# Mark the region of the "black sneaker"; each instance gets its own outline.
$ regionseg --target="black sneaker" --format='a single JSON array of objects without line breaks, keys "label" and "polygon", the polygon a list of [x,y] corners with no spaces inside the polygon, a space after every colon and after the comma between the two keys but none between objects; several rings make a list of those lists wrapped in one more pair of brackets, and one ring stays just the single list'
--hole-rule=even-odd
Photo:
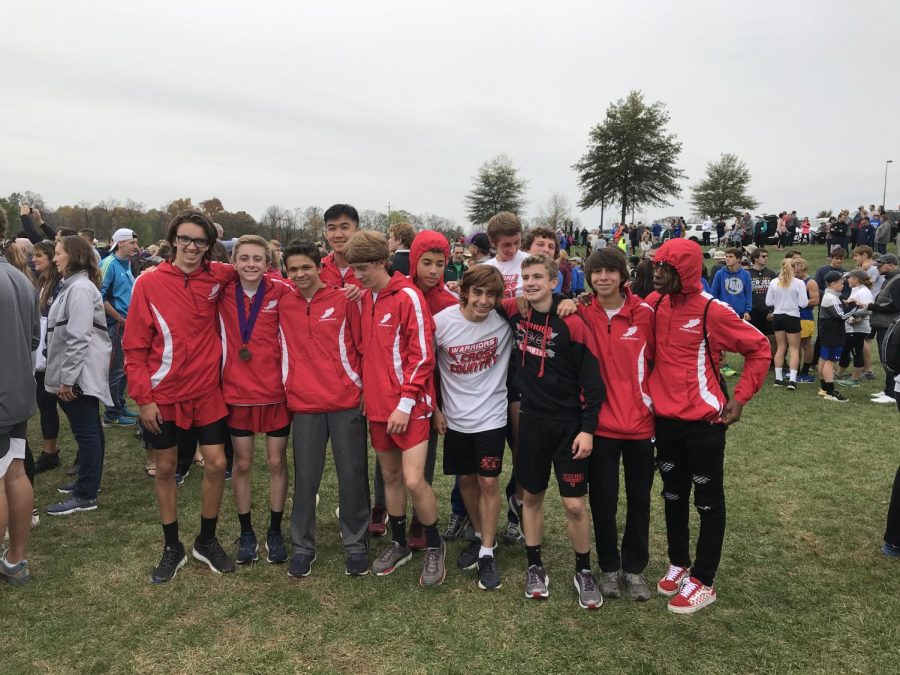
[{"label": "black sneaker", "polygon": [[245,534],[241,534],[237,541],[238,548],[236,558],[236,563],[240,565],[249,564],[258,561],[258,543],[254,532],[250,532]]},{"label": "black sneaker", "polygon": [[774,382],[774,386],[777,387],[783,387],[786,385],[785,384],[784,380],[782,380],[776,379]]},{"label": "black sneaker", "polygon": [[267,534],[266,548],[267,554],[267,562],[274,564],[280,564],[287,561],[287,552],[281,531],[275,532],[269,531]]},{"label": "black sneaker", "polygon": [[34,464],[34,473],[39,474],[52,469],[59,467],[60,463],[58,453],[49,453],[42,451]]},{"label": "black sneaker", "polygon": [[481,590],[496,590],[502,587],[501,579],[497,570],[496,562],[494,556],[486,556],[480,557],[477,564],[479,577],[478,585]]},{"label": "black sneaker", "polygon": [[345,574],[349,576],[364,576],[368,574],[369,570],[369,562],[368,555],[364,553],[360,554],[349,555],[346,560],[345,570]]},{"label": "black sneaker", "polygon": [[173,579],[177,573],[186,563],[186,557],[185,550],[182,544],[179,542],[173,545],[164,547],[162,558],[159,563],[153,570],[150,577],[151,583],[158,584],[167,582]]},{"label": "black sneaker", "polygon": [[795,391],[796,389],[796,382],[792,381],[788,381],[786,384],[786,389],[789,391]]},{"label": "black sneaker", "polygon": [[465,548],[460,553],[457,560],[457,567],[462,570],[468,570],[475,569],[479,564],[479,552],[482,543],[480,539],[476,538],[469,542]]},{"label": "black sneaker", "polygon": [[288,568],[288,576],[296,578],[305,577],[309,576],[311,572],[312,566],[316,559],[316,554],[311,555],[300,553],[295,553],[291,559]]},{"label": "black sneaker", "polygon": [[237,569],[234,560],[230,558],[215,538],[208,542],[201,542],[199,537],[195,539],[192,551],[193,557],[199,561],[206,564],[210,570],[218,574],[234,573]]},{"label": "black sneaker", "polygon": [[451,513],[448,520],[448,523],[442,536],[445,541],[453,541],[459,538],[463,533],[467,524],[469,523],[469,519],[467,515],[459,515],[455,513]]}]

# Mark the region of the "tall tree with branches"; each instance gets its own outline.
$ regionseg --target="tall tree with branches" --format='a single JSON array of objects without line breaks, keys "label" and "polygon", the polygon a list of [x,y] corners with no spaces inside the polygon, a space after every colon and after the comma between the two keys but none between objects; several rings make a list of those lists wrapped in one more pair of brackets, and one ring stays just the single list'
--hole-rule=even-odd
[{"label": "tall tree with branches", "polygon": [[670,204],[669,198],[678,198],[681,193],[679,182],[685,175],[676,165],[682,146],[676,135],[665,130],[670,118],[663,103],[658,102],[648,105],[639,91],[631,91],[627,97],[608,107],[605,120],[591,129],[587,151],[573,167],[577,174],[581,195],[578,205],[584,210],[598,205],[616,203],[621,207],[621,222],[625,222],[627,212],[646,206],[661,206]]},{"label": "tall tree with branches", "polygon": [[733,154],[724,152],[717,161],[712,161],[707,164],[705,177],[696,185],[691,188],[691,203],[698,215],[719,219],[724,219],[738,216],[745,212],[754,211],[760,203],[749,194],[748,187],[751,180],[751,174],[745,163]]},{"label": "tall tree with branches", "polygon": [[527,181],[519,177],[517,170],[508,156],[501,155],[481,165],[477,176],[473,180],[473,186],[466,198],[466,208],[469,219],[475,225],[485,224],[492,216],[501,211],[508,211],[520,214],[526,202],[524,197]]}]

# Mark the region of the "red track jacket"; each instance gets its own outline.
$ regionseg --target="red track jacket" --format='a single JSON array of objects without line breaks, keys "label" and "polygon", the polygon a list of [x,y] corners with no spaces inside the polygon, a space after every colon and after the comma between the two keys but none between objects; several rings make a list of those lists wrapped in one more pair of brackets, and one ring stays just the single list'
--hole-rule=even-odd
[{"label": "red track jacket", "polygon": [[[438,232],[427,230],[417,234],[413,241],[410,251],[410,271],[409,278],[415,285],[417,278],[417,265],[423,253],[436,249],[441,249],[444,255],[445,265],[449,259],[449,245],[445,236]],[[442,276],[436,285],[423,295],[432,317],[445,308],[459,304],[459,298],[446,288]]]},{"label": "red track jacket", "polygon": [[361,288],[361,285],[356,278],[352,268],[348,268],[343,277],[340,270],[334,261],[334,254],[330,253],[321,260],[322,268],[320,272],[320,278],[322,283],[339,288],[343,288],[345,284],[351,284]]}]

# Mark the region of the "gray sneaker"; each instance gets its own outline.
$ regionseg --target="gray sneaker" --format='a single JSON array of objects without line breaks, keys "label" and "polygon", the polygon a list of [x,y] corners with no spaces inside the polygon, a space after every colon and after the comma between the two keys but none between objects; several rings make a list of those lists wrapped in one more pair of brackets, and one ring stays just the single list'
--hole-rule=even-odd
[{"label": "gray sneaker", "polygon": [[597,585],[593,573],[589,570],[583,570],[575,573],[573,580],[578,596],[578,603],[581,608],[586,609],[597,609],[602,606],[603,598]]},{"label": "gray sneaker", "polygon": [[396,542],[392,541],[378,559],[375,560],[371,568],[373,573],[377,576],[386,576],[392,573],[399,567],[404,565],[412,559],[412,550],[408,547],[402,547]]},{"label": "gray sneaker", "polygon": [[47,513],[54,516],[67,515],[79,512],[97,510],[97,499],[82,499],[72,495],[63,501],[52,505],[47,508]]},{"label": "gray sneaker", "polygon": [[12,586],[22,586],[29,582],[31,578],[29,564],[26,560],[22,560],[14,565],[7,563],[5,555],[0,558],[0,580]]},{"label": "gray sneaker", "polygon": [[478,566],[479,554],[482,543],[480,539],[475,538],[469,542],[465,548],[460,553],[457,560],[457,567],[462,570],[469,570],[474,569]]},{"label": "gray sneaker", "polygon": [[651,596],[651,591],[643,575],[634,573],[624,573],[624,580],[625,588],[629,597],[633,600],[641,602],[648,601]]},{"label": "gray sneaker", "polygon": [[501,537],[504,542],[512,545],[524,542],[524,538],[519,524],[513,523],[508,521],[505,528],[501,534]]},{"label": "gray sneaker", "polygon": [[601,572],[599,576],[599,588],[602,595],[607,598],[619,598],[621,593],[620,588],[621,569],[614,572]]},{"label": "gray sneaker", "polygon": [[525,597],[531,599],[543,599],[549,597],[549,577],[542,566],[532,565],[527,568],[526,574]]},{"label": "gray sneaker", "polygon": [[446,551],[446,543],[441,540],[441,545],[436,548],[427,548],[425,551],[425,562],[422,573],[420,577],[420,585],[426,588],[442,584],[446,575],[445,559]]}]

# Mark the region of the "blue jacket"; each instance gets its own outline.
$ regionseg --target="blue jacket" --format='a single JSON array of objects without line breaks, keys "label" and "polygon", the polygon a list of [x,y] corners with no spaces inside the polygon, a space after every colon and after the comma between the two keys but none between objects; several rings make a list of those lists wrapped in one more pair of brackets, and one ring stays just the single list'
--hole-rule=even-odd
[{"label": "blue jacket", "polygon": [[[115,254],[111,254],[101,262],[102,284],[100,290],[101,295],[104,301],[108,301],[118,313],[127,318],[132,292],[135,281],[131,269],[130,260],[120,260]],[[107,326],[113,325],[115,321],[107,315]]]},{"label": "blue jacket", "polygon": [[748,271],[742,268],[734,272],[730,272],[727,267],[722,267],[716,274],[712,283],[711,293],[716,298],[730,305],[741,318],[745,313],[749,313],[752,308],[752,299],[751,278]]}]

